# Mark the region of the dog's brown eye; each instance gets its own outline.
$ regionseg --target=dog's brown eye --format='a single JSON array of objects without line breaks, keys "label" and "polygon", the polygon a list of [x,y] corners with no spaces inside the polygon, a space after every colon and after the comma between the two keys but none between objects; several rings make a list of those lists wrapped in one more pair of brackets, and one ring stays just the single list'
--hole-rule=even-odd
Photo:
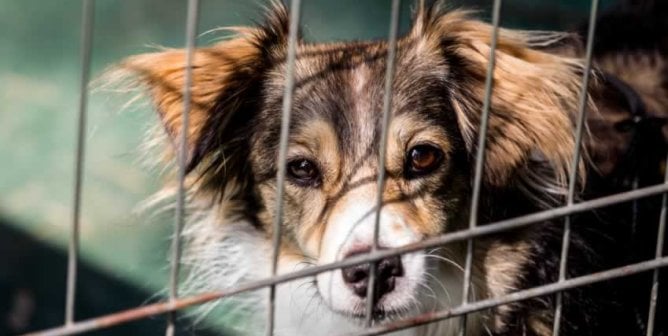
[{"label": "dog's brown eye", "polygon": [[315,186],[319,185],[320,181],[320,173],[316,164],[310,160],[304,159],[299,159],[288,162],[287,172],[289,176],[292,180],[301,185]]},{"label": "dog's brown eye", "polygon": [[418,176],[427,174],[435,170],[441,163],[443,156],[441,150],[431,145],[417,145],[410,149],[407,154],[407,172],[412,176]]}]

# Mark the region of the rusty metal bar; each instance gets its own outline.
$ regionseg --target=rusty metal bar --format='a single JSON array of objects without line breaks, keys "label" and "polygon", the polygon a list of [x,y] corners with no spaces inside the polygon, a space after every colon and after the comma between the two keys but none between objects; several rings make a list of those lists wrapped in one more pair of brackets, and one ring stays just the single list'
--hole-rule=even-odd
[{"label": "rusty metal bar", "polygon": [[[172,302],[177,299],[178,293],[181,252],[181,232],[185,222],[186,200],[185,179],[188,156],[188,144],[189,114],[191,106],[192,68],[199,17],[199,0],[188,0],[188,4],[186,24],[186,40],[184,74],[183,101],[183,109],[181,117],[182,122],[177,153],[178,169],[178,184],[174,225],[173,230],[172,245],[171,268],[169,284],[169,301]],[[167,317],[166,336],[172,336],[175,334],[176,322],[176,312],[171,312]]]},{"label": "rusty metal bar", "polygon": [[[578,116],[576,128],[576,135],[574,153],[569,173],[567,201],[568,206],[573,205],[578,176],[578,171],[581,155],[581,148],[587,108],[588,96],[588,89],[591,75],[591,71],[594,37],[596,26],[596,20],[598,9],[598,0],[592,0],[591,5],[585,60],[585,65],[578,105]],[[560,259],[558,281],[562,282],[566,279],[568,254],[570,245],[571,223],[571,216],[566,216],[564,226]],[[558,336],[560,332],[563,303],[563,297],[562,292],[558,292],[556,296],[556,302],[553,325],[553,336]]]},{"label": "rusty metal bar", "polygon": [[[376,206],[374,222],[374,228],[372,252],[376,252],[378,249],[381,210],[383,206],[383,198],[385,183],[386,171],[385,167],[387,145],[388,131],[392,113],[392,86],[394,74],[400,9],[401,0],[392,0],[390,28],[389,32],[385,76],[385,83],[383,101],[383,112],[381,134],[381,138],[379,146],[379,155]],[[371,326],[373,315],[375,287],[377,272],[377,263],[371,263],[366,296],[367,300],[366,305],[366,325]]]},{"label": "rusty metal bar", "polygon": [[385,334],[390,332],[397,331],[435,322],[446,319],[510,303],[561,292],[578,287],[584,286],[639,273],[668,266],[668,257],[658,258],[604,271],[577,277],[562,281],[515,292],[502,297],[483,300],[468,304],[464,304],[457,307],[436,312],[422,314],[406,319],[369,329],[365,330],[364,332],[355,334],[357,336],[367,336]]},{"label": "rusty metal bar", "polygon": [[[482,184],[482,179],[485,162],[485,156],[489,119],[491,104],[496,58],[502,1],[500,0],[494,0],[492,19],[491,43],[485,81],[485,91],[476,155],[476,159],[473,187],[469,220],[469,229],[475,228],[478,224],[478,218],[480,195]],[[474,243],[473,239],[468,239],[467,244],[462,293],[462,304],[468,303],[470,290]],[[467,319],[467,315],[463,315],[460,319],[460,324],[459,335],[462,336],[466,335]]]},{"label": "rusty metal bar", "polygon": [[[204,303],[273,285],[279,284],[333,270],[378,261],[382,259],[445,245],[451,243],[507,231],[541,223],[553,219],[579,213],[668,192],[668,184],[662,184],[577,203],[571,206],[561,207],[478,226],[472,229],[461,230],[415,243],[392,249],[382,250],[367,254],[350,257],[333,263],[316,266],[251,282],[222,291],[213,292],[187,297],[169,302],[157,303],[75,323],[69,326],[64,326],[28,334],[24,336],[48,336],[73,335],[133,321]],[[662,258],[660,267],[664,267],[668,260]],[[565,284],[556,284],[563,287]]]},{"label": "rusty metal bar", "polygon": [[94,21],[94,0],[84,0],[82,4],[82,15],[80,49],[81,68],[79,100],[75,164],[74,189],[72,224],[68,249],[68,261],[66,289],[65,320],[65,325],[71,325],[74,321],[77,274],[79,250],[79,238],[81,211],[81,199],[82,191],[86,134],[88,86],[90,79],[91,62]]},{"label": "rusty metal bar", "polygon": [[[290,18],[288,42],[288,51],[286,59],[286,79],[283,98],[281,129],[278,160],[277,183],[277,207],[273,224],[273,250],[271,272],[272,277],[276,275],[281,243],[281,232],[283,220],[284,200],[284,193],[288,145],[291,113],[295,79],[294,78],[294,70],[296,59],[296,55],[301,4],[301,0],[292,0],[290,8]],[[275,285],[271,285],[270,288],[266,331],[266,335],[270,336],[273,335],[275,315],[275,305],[276,289]]]},{"label": "rusty metal bar", "polygon": [[[594,283],[631,275],[650,270],[668,266],[668,257],[662,257],[605,271],[566,280],[560,283],[554,283],[516,292],[499,298],[488,299],[462,305],[451,309],[419,315],[410,319],[389,324],[366,330],[362,335],[376,335],[380,333],[404,329],[445,319],[517,301],[524,300]],[[311,275],[312,272],[304,272],[313,268],[278,276],[247,284],[225,292],[211,292],[183,298],[168,302],[162,302],[123,311],[79,322],[69,325],[27,334],[23,336],[60,336],[75,335],[110,327],[178,310],[230,296],[243,292],[249,291]],[[367,255],[345,259],[346,264],[361,264],[369,261]],[[320,268],[318,273],[341,267],[337,262]]]}]

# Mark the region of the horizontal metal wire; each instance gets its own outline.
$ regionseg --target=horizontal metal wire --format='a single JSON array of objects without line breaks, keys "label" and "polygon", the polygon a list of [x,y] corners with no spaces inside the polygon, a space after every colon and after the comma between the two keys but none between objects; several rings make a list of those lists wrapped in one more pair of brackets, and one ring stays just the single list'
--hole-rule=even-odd
[{"label": "horizontal metal wire", "polygon": [[488,299],[477,301],[473,303],[461,305],[451,309],[446,309],[441,311],[422,314],[395,322],[365,330],[364,332],[352,334],[358,336],[364,336],[377,335],[410,328],[439,321],[453,317],[475,312],[515,302],[565,291],[571,289],[609,280],[628,276],[647,271],[654,270],[664,267],[668,267],[668,256],[657,259],[654,259],[625,266],[557,282],[520,291],[497,298]]},{"label": "horizontal metal wire", "polygon": [[[668,192],[668,184],[662,184],[586,201],[569,206],[561,207],[496,222],[469,229],[453,232],[397,248],[382,250],[341,260],[336,262],[312,267],[243,284],[226,290],[206,293],[182,298],[169,302],[156,303],[75,323],[68,326],[64,326],[33,333],[25,334],[31,336],[50,336],[73,335],[133,321],[173,311],[254,290],[337,269],[378,261],[385,258],[440,246],[455,242],[520,228],[558,218],[620,203],[661,194]],[[663,259],[653,259],[648,265],[660,264],[650,268],[664,267],[667,260]],[[565,286],[571,282],[552,284],[551,286]],[[558,288],[548,293],[559,292]],[[633,269],[623,268],[632,273]],[[568,281],[579,279],[575,278]]]},{"label": "horizontal metal wire", "polygon": [[[564,281],[519,291],[502,297],[478,301],[442,311],[423,314],[400,321],[367,330],[357,335],[374,335],[421,325],[510,303],[550,294],[599,282],[627,276],[668,266],[668,256],[604,271],[569,279]],[[289,274],[268,278],[264,280],[244,285],[228,292],[212,292],[179,299],[169,302],[157,303],[75,323],[70,325],[27,334],[23,336],[61,336],[74,335],[114,326],[157,315],[171,312],[243,292],[256,289],[306,276],[306,275],[296,276],[303,271]]]}]

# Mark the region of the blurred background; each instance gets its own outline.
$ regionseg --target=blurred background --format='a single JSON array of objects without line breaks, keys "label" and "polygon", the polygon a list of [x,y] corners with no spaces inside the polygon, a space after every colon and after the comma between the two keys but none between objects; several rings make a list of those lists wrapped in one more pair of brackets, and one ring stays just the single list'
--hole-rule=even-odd
[{"label": "blurred background", "polygon": [[[67,240],[72,218],[76,122],[80,69],[79,48],[81,1],[0,0],[0,335],[11,335],[62,324],[64,312]],[[121,108],[132,96],[94,90],[89,100],[81,233],[81,268],[78,284],[76,318],[81,319],[136,306],[162,298],[168,278],[168,246],[173,219],[170,213],[158,215],[137,211],[138,204],[159,189],[160,175],[143,167],[139,148],[145,131],[157,120],[149,109],[142,107]],[[184,45],[184,29],[187,0],[106,0],[96,2],[93,55],[93,77],[99,76],[109,66],[129,55],[150,51],[157,46],[180,47]],[[305,0],[302,19],[306,38],[313,41],[385,38],[389,28],[390,0]],[[503,26],[536,29],[567,29],[577,27],[588,15],[590,0],[505,0],[502,17]],[[221,33],[203,33],[217,27],[248,24],[260,19],[262,0],[201,0],[198,44],[203,45],[222,37]],[[227,335],[237,319],[223,315],[217,322],[205,321],[195,324],[184,316],[181,334]],[[93,333],[97,335],[163,335],[165,320],[161,317]],[[488,19],[492,0],[448,1],[453,7],[465,6],[479,9],[481,18]],[[402,29],[409,27],[411,1],[405,0],[402,12]],[[615,0],[601,1],[604,8]]]}]

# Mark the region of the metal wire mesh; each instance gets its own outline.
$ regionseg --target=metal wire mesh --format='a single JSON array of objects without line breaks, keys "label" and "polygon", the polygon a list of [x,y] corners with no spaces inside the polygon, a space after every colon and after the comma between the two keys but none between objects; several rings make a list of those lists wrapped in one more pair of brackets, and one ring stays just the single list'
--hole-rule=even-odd
[{"label": "metal wire mesh", "polygon": [[[436,247],[456,242],[463,241],[532,225],[539,225],[545,221],[585,212],[625,202],[668,193],[668,183],[649,187],[577,203],[573,205],[556,208],[475,227],[474,229],[461,230],[394,249],[380,250],[369,254],[356,256],[332,263],[312,267],[251,282],[222,291],[205,293],[168,302],[157,303],[77,322],[72,324],[26,335],[32,336],[44,336],[73,335],[121,324],[186,308],[192,306],[279,284],[333,270],[378,261],[384,258]],[[563,282],[519,292],[503,297],[480,301],[465,307],[461,306],[440,314],[447,316],[456,316],[474,311],[504,304],[507,300],[511,302],[551,293],[591,283],[599,282],[618,277],[628,276],[639,272],[668,266],[668,255],[657,259],[629,265],[621,268],[570,279]],[[427,323],[432,320],[436,321],[438,313],[433,313],[421,320],[405,323]],[[662,227],[665,233],[665,223]]]},{"label": "metal wire mesh", "polygon": [[[493,6],[491,46],[485,84],[485,94],[476,156],[471,209],[468,228],[397,248],[382,250],[378,248],[379,221],[385,177],[385,154],[387,146],[387,130],[391,116],[392,89],[398,33],[400,0],[392,1],[385,80],[378,180],[378,197],[376,201],[373,248],[368,254],[359,255],[325,265],[320,265],[285,274],[276,274],[283,217],[285,171],[293,90],[301,0],[292,0],[290,8],[290,21],[287,60],[287,72],[283,99],[278,172],[277,177],[277,207],[273,229],[273,260],[270,277],[220,291],[178,298],[179,262],[181,254],[180,233],[184,223],[186,195],[185,186],[185,170],[187,159],[187,135],[192,83],[192,63],[197,32],[199,0],[189,0],[186,27],[186,48],[185,81],[183,96],[182,126],[177,158],[179,183],[172,249],[173,253],[168,300],[82,321],[76,321],[74,316],[80,208],[85,144],[87,89],[89,80],[94,10],[94,0],[83,0],[81,44],[81,83],[76,154],[73,217],[69,250],[65,324],[60,327],[28,334],[38,336],[75,335],[162,314],[168,314],[167,336],[175,333],[175,312],[185,308],[263,288],[269,288],[270,292],[266,334],[271,336],[274,330],[276,285],[325,272],[366,263],[371,264],[367,298],[373,297],[376,263],[382,259],[462,241],[467,243],[462,303],[455,307],[439,311],[426,313],[398,321],[377,325],[371,325],[373,300],[369,299],[366,310],[367,330],[356,335],[378,335],[454,317],[461,316],[460,336],[466,334],[466,316],[470,313],[514,302],[552,294],[557,294],[553,334],[559,335],[563,302],[561,292],[591,284],[653,270],[646,335],[651,336],[654,332],[659,281],[659,269],[668,266],[668,257],[662,256],[666,226],[668,195],[668,168],[662,184],[575,203],[574,199],[587,103],[587,90],[590,79],[592,54],[598,7],[598,0],[592,0],[585,60],[575,135],[576,147],[570,170],[567,201],[564,206],[504,220],[479,225],[478,212],[486,144],[502,0],[495,0]],[[469,302],[474,239],[485,236],[541,223],[561,217],[565,218],[558,282],[517,291],[505,296]],[[604,271],[567,279],[566,275],[572,215],[624,202],[633,201],[662,194],[661,208],[654,259]]]}]

